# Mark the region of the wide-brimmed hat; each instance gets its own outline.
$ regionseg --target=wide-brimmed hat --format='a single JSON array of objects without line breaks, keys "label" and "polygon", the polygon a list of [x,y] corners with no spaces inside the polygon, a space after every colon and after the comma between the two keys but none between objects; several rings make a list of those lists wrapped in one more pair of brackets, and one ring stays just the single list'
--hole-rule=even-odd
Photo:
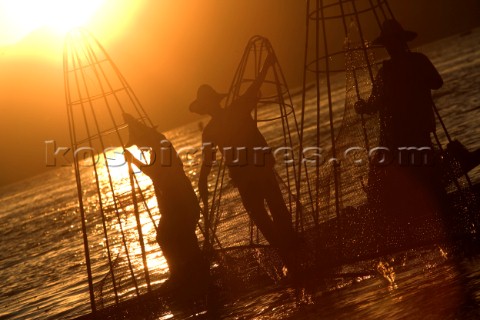
[{"label": "wide-brimmed hat", "polygon": [[189,110],[196,113],[201,114],[205,114],[209,107],[217,105],[223,98],[227,96],[226,94],[221,94],[214,90],[211,86],[207,84],[203,84],[198,88],[197,95],[197,99],[190,104]]},{"label": "wide-brimmed hat", "polygon": [[380,36],[376,38],[373,42],[373,44],[385,44],[386,39],[398,39],[407,42],[412,40],[417,37],[417,33],[412,31],[408,31],[403,29],[399,22],[393,19],[389,19],[383,22]]}]

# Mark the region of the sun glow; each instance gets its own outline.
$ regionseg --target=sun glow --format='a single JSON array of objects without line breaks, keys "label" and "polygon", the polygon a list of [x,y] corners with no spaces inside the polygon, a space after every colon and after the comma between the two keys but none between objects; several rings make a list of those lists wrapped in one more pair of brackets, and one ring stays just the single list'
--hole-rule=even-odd
[{"label": "sun glow", "polygon": [[76,27],[86,27],[88,28],[92,26],[97,30],[99,27],[108,28],[113,32],[127,20],[128,13],[133,11],[136,1],[113,0],[0,0],[0,45],[10,45],[16,43],[35,30],[42,28],[46,28],[63,37],[67,32]]}]

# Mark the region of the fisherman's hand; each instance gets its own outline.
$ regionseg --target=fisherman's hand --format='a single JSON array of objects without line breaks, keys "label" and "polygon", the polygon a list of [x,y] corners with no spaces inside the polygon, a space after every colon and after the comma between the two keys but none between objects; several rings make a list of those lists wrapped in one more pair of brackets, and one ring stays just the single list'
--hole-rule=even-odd
[{"label": "fisherman's hand", "polygon": [[365,113],[367,108],[367,104],[365,100],[361,99],[360,99],[354,104],[354,108],[357,114],[361,114]]}]

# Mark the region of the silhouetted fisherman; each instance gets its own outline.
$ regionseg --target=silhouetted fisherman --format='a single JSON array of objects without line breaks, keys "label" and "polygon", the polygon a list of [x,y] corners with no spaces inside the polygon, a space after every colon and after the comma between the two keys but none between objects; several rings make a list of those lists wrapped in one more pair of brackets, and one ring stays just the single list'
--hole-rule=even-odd
[{"label": "silhouetted fisherman", "polygon": [[431,90],[439,89],[443,84],[443,80],[429,59],[424,54],[411,52],[406,44],[417,36],[417,33],[404,30],[396,20],[386,20],[382,26],[380,36],[374,40],[374,44],[382,44],[390,56],[390,60],[385,60],[374,81],[372,93],[367,102],[363,100],[357,101],[355,108],[358,113],[370,113],[379,112],[380,120],[380,146],[389,148],[393,161],[382,166],[375,162],[379,159],[374,159],[371,167],[369,179],[369,199],[394,221],[409,225],[418,216],[434,216],[443,211],[445,194],[438,175],[433,165],[433,147],[430,136],[435,130],[435,120]]},{"label": "silhouetted fisherman", "polygon": [[[256,107],[260,96],[260,87],[264,81],[269,68],[274,62],[274,57],[269,55],[257,77],[244,93],[223,109],[219,103],[227,95],[217,93],[210,85],[203,85],[199,87],[196,100],[190,105],[190,111],[203,115],[207,114],[212,117],[203,130],[202,139],[204,146],[211,144],[213,148],[218,146],[223,153],[232,181],[238,189],[244,206],[250,216],[270,244],[278,248],[287,267],[292,265],[292,252],[297,244],[296,235],[292,226],[290,213],[286,206],[276,178],[274,167],[275,160],[271,152],[265,152],[268,145],[251,114]],[[208,194],[207,179],[213,165],[204,159],[201,167],[199,179],[199,190],[204,206],[204,211],[208,213]],[[267,203],[271,216],[266,209],[265,202]]]},{"label": "silhouetted fisherman", "polygon": [[367,113],[380,112],[381,123],[380,128],[380,145],[394,148],[410,146],[432,147],[430,133],[435,131],[435,121],[431,91],[438,89],[443,85],[443,80],[428,58],[420,53],[410,52],[407,45],[407,41],[411,41],[416,37],[416,33],[404,30],[396,20],[388,20],[383,23],[380,36],[372,43],[384,45],[391,58],[384,62],[376,77],[371,96],[366,104],[362,99],[356,103],[355,107],[358,113]]},{"label": "silhouetted fisherman", "polygon": [[189,290],[198,286],[203,287],[208,281],[209,273],[207,264],[202,255],[195,232],[200,213],[200,208],[197,197],[183,169],[183,164],[176,151],[164,135],[134,119],[130,114],[123,114],[129,129],[129,141],[125,147],[135,145],[139,148],[151,148],[149,163],[144,164],[132,155],[129,151],[125,150],[125,158],[136,166],[152,180],[161,216],[157,232],[157,240],[169,267],[170,276],[163,288],[167,290]]}]

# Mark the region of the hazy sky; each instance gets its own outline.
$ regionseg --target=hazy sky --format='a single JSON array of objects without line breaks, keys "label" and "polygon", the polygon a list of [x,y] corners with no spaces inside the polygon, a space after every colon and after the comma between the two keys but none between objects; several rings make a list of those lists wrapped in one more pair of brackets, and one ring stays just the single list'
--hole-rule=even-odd
[{"label": "hazy sky", "polygon": [[[125,4],[133,1],[120,1],[98,12],[93,22],[87,26],[103,44],[134,90],[154,123],[158,124],[162,131],[199,118],[188,112],[188,105],[195,97],[198,86],[203,83],[210,83],[221,92],[227,90],[248,39],[255,34],[263,35],[270,39],[291,88],[299,87],[302,78],[305,22],[305,0],[135,0],[135,6]],[[45,140],[56,140],[59,145],[68,145],[68,131],[63,82],[62,47],[63,38],[45,27],[34,31],[16,43],[5,45],[0,37],[0,127],[2,156],[0,160],[0,186],[48,169],[45,165]],[[398,20],[408,29],[417,31],[419,36],[413,46],[465,30],[480,23],[480,2],[476,0],[389,0]],[[0,36],[10,27],[5,23],[0,23]]]}]

